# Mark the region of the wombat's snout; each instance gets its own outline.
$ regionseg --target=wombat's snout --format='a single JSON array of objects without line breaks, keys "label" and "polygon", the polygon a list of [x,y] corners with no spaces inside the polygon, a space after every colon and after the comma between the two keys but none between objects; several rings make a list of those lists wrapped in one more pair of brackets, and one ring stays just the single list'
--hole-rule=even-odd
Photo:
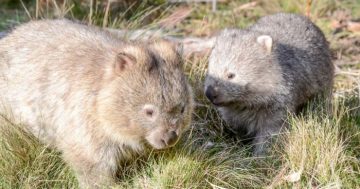
[{"label": "wombat's snout", "polygon": [[166,145],[167,146],[171,146],[175,145],[178,140],[178,138],[179,138],[177,133],[175,131],[172,131],[168,132],[162,140]]},{"label": "wombat's snout", "polygon": [[212,86],[208,86],[206,89],[205,93],[206,97],[210,100],[210,102],[216,105],[218,100],[218,91]]}]

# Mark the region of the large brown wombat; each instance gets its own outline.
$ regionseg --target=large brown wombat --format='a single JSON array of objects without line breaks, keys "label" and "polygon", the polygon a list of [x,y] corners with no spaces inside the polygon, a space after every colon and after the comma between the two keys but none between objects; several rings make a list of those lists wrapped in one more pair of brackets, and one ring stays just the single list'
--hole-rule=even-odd
[{"label": "large brown wombat", "polygon": [[101,30],[66,20],[48,20],[31,22],[18,27],[0,41],[0,97],[3,105],[2,114],[8,114],[9,109],[16,121],[25,125],[25,129],[38,137],[47,144],[52,145],[61,151],[65,160],[74,168],[82,187],[87,188],[113,185],[119,161],[129,158],[135,152],[142,152],[145,143],[156,149],[162,149],[174,145],[180,136],[190,123],[193,106],[192,92],[182,71],[182,61],[174,46],[164,41],[156,41],[149,44],[125,42],[120,40]]}]

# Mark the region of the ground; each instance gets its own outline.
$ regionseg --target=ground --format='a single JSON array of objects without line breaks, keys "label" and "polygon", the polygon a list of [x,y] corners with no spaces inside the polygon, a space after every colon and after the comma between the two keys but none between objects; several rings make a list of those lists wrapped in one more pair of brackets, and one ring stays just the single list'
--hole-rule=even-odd
[{"label": "ground", "polygon": [[[311,103],[304,115],[289,115],[290,129],[278,136],[268,157],[252,157],[248,146],[243,146],[239,140],[230,138],[223,131],[224,123],[203,95],[203,81],[207,65],[207,56],[188,57],[184,68],[196,92],[196,108],[191,128],[174,148],[164,151],[152,151],[123,167],[119,174],[118,188],[291,188],[360,188],[360,98],[359,94],[360,84],[360,26],[356,19],[360,19],[360,0],[320,0],[311,2],[310,17],[324,32],[330,44],[337,69],[332,107],[332,114],[328,114],[318,103]],[[287,1],[283,0],[238,1],[220,0],[216,11],[212,12],[211,3],[185,3],[171,4],[158,0],[139,2],[132,0],[114,2],[107,7],[107,1],[63,0],[25,0],[21,1],[0,0],[0,30],[6,31],[17,25],[32,19],[66,17],[80,20],[90,24],[117,29],[162,29],[167,35],[205,37],[214,35],[223,28],[232,27],[243,28],[255,22],[259,17],[277,12],[306,13],[306,0]],[[77,182],[71,169],[62,161],[60,153],[41,144],[33,137],[24,133],[15,125],[6,120],[1,120],[0,128],[0,188],[78,188]]]}]

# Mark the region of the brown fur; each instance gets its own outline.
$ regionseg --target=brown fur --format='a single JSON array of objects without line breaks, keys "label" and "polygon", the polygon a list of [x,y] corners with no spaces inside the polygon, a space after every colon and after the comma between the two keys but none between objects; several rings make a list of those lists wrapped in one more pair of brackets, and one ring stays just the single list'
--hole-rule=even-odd
[{"label": "brown fur", "polygon": [[188,127],[191,119],[193,99],[191,90],[181,69],[182,65],[180,56],[173,45],[164,41],[156,41],[148,44],[124,42],[103,31],[90,27],[78,24],[65,20],[45,20],[27,23],[17,28],[0,41],[0,96],[5,109],[10,108],[17,122],[25,123],[27,130],[47,144],[54,146],[62,152],[65,160],[72,165],[77,174],[81,187],[88,188],[113,185],[119,161],[123,161],[134,153],[143,151],[145,143],[156,149],[162,149],[174,145],[183,131]]}]

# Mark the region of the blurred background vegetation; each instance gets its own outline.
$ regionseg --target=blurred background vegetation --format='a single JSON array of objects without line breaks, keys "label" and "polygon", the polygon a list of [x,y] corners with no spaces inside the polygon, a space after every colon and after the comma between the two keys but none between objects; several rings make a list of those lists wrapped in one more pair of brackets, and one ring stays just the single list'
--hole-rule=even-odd
[{"label": "blurred background vegetation", "polygon": [[[104,17],[107,17],[108,24],[118,20],[122,20],[130,21],[140,17],[144,17],[141,21],[141,25],[152,23],[161,16],[165,16],[176,10],[180,7],[191,9],[191,13],[186,16],[186,20],[191,23],[197,23],[190,20],[197,21],[201,20],[210,22],[218,27],[238,26],[243,27],[261,16],[280,11],[284,12],[305,13],[307,0],[294,0],[290,1],[282,0],[260,0],[256,1],[246,0],[217,0],[216,12],[212,8],[212,0],[146,0],[142,1],[136,0],[0,0],[1,22],[3,27],[9,26],[18,19],[18,21],[39,18],[69,17],[81,20],[91,20],[94,24],[103,25]],[[337,12],[342,11],[346,12],[346,16],[353,18],[360,18],[360,0],[317,0],[312,2],[311,9],[312,17],[316,19],[320,19],[333,16]],[[116,25],[114,27],[121,27]]]},{"label": "blurred background vegetation", "polygon": [[[213,11],[213,5],[212,0],[146,0],[142,1],[136,0],[0,0],[0,31],[9,29],[19,24],[33,19],[50,18],[60,18],[64,17],[79,20],[89,24],[118,29],[159,29],[173,35],[206,37],[214,35],[221,29],[228,27],[236,27],[243,28],[255,22],[259,17],[273,13],[280,12],[290,12],[304,14],[306,13],[308,0],[217,0],[216,11]],[[358,36],[360,25],[359,21],[360,17],[360,0],[312,0],[310,10],[311,19],[322,29],[330,42],[334,50],[334,56],[343,57],[341,63],[351,61],[355,61],[359,62],[360,56],[360,51],[358,47],[360,42]]]}]

